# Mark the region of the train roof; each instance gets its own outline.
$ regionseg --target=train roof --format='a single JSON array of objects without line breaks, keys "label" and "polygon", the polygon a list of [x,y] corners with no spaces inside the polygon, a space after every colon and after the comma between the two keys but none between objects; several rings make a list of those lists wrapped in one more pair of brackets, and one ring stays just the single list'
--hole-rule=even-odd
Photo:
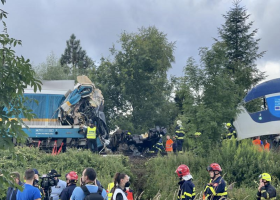
[{"label": "train roof", "polygon": [[[64,95],[66,93],[70,90],[73,90],[75,83],[75,81],[73,80],[42,80],[42,87],[41,92],[39,91],[36,92],[36,94],[60,94]],[[23,93],[30,94],[34,94],[34,92],[31,86],[28,86],[25,90],[25,92]]]},{"label": "train roof", "polygon": [[248,102],[254,99],[265,96],[270,94],[279,93],[280,93],[280,78],[276,78],[278,79],[273,79],[262,83],[256,86],[251,90],[248,92],[244,99],[245,102]]}]

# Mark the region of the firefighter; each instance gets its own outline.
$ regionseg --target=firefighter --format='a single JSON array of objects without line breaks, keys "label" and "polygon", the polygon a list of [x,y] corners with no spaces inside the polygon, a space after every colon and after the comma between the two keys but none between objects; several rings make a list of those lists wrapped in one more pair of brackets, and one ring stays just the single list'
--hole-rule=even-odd
[{"label": "firefighter", "polygon": [[160,138],[158,142],[154,145],[152,147],[148,153],[159,153],[160,151],[160,153],[164,151],[164,148],[162,139],[162,135],[160,135]]},{"label": "firefighter", "polygon": [[260,183],[258,189],[257,196],[257,200],[266,200],[264,199],[271,200],[276,200],[276,189],[270,184],[271,180],[271,176],[267,173],[264,173],[259,176],[260,180],[259,179]]},{"label": "firefighter", "polygon": [[192,200],[194,199],[196,194],[195,191],[195,186],[192,181],[193,178],[191,174],[190,173],[189,167],[186,165],[183,164],[179,166],[175,172],[176,172],[180,180],[180,182],[178,182],[179,185],[178,200]]},{"label": "firefighter", "polygon": [[78,180],[78,176],[76,172],[72,171],[70,172],[66,175],[67,187],[64,189],[63,190],[60,195],[60,200],[69,200],[72,194],[74,189],[76,188],[76,184]]},{"label": "firefighter", "polygon": [[235,129],[232,125],[231,123],[227,123],[226,125],[228,129],[228,131],[229,131],[227,135],[227,139],[235,139],[237,137]]},{"label": "firefighter", "polygon": [[222,177],[221,176],[222,169],[219,164],[215,163],[213,163],[208,166],[207,168],[207,172],[208,170],[211,179],[209,183],[205,186],[204,192],[203,199],[210,200],[210,199],[213,200],[226,199],[227,197],[227,190],[226,183]]},{"label": "firefighter", "polygon": [[[87,137],[88,149],[89,149],[93,152],[98,152],[97,149],[97,141],[96,139],[97,135],[96,131],[96,127],[92,121],[91,119],[90,122],[89,127],[87,127]],[[91,147],[94,146],[94,149]]]},{"label": "firefighter", "polygon": [[178,126],[176,132],[175,131],[177,142],[177,150],[179,153],[183,153],[183,146],[185,133],[182,126]]}]

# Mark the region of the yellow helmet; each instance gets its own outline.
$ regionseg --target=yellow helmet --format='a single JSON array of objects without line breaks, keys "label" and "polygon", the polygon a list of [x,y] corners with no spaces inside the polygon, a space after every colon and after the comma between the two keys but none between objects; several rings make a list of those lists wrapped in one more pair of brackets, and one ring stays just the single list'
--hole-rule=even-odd
[{"label": "yellow helmet", "polygon": [[202,135],[201,134],[201,132],[197,132],[193,135],[198,136]]},{"label": "yellow helmet", "polygon": [[226,125],[227,127],[231,127],[232,126],[231,123],[227,123]]},{"label": "yellow helmet", "polygon": [[268,173],[264,173],[260,175],[259,178],[260,178],[269,182],[271,181],[271,177]]}]

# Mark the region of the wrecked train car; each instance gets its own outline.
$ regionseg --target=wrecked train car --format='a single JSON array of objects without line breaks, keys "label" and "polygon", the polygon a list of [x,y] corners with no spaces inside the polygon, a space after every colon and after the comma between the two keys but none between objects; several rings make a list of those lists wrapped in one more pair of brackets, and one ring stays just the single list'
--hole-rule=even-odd
[{"label": "wrecked train car", "polygon": [[90,120],[96,123],[97,129],[101,136],[98,140],[98,146],[102,148],[105,138],[107,137],[108,133],[105,117],[103,110],[104,106],[104,100],[101,91],[85,76],[78,76],[76,86],[74,80],[42,81],[43,84],[41,92],[34,93],[31,87],[25,90],[24,96],[29,98],[31,100],[25,103],[29,106],[37,116],[30,121],[26,119],[23,120],[29,128],[22,129],[27,133],[28,137],[27,145],[32,146],[37,146],[45,150],[51,150],[55,153],[65,150],[66,146],[73,147],[84,147],[86,143],[85,135],[81,133],[81,128],[88,124]]}]

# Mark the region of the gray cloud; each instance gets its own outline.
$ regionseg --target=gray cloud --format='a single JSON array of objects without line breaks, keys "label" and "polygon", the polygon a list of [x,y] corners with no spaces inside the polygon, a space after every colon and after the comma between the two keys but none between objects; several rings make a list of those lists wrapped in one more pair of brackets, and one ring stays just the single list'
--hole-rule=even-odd
[{"label": "gray cloud", "polygon": [[[224,0],[192,0],[187,1],[177,0],[143,0],[139,1],[123,0],[110,0],[94,1],[86,0],[82,1],[74,0],[61,0],[57,1],[53,0],[24,0],[13,0],[6,3],[3,8],[9,13],[7,21],[8,31],[11,36],[23,40],[23,46],[16,49],[17,53],[31,59],[35,65],[45,61],[52,50],[58,57],[63,53],[66,46],[66,42],[73,32],[81,42],[81,44],[91,58],[97,61],[103,56],[109,56],[109,48],[117,41],[121,31],[136,32],[138,28],[154,25],[161,31],[167,34],[169,41],[176,41],[176,46],[175,55],[176,61],[169,73],[177,76],[181,75],[184,66],[188,57],[192,56],[198,59],[198,48],[207,46],[210,47],[213,42],[213,37],[217,37],[217,28],[221,26],[224,22],[222,15],[226,13],[232,5],[232,1]],[[273,70],[279,64],[280,60],[278,55],[280,51],[280,43],[279,41],[280,29],[278,25],[280,21],[280,15],[277,9],[280,7],[280,1],[272,0],[244,0],[242,3],[251,15],[250,19],[255,21],[254,27],[259,29],[257,37],[263,38],[260,42],[260,50],[267,50],[266,55],[259,62],[259,66],[261,70],[267,70],[266,64],[274,63]],[[275,71],[280,77],[280,73]]]}]

